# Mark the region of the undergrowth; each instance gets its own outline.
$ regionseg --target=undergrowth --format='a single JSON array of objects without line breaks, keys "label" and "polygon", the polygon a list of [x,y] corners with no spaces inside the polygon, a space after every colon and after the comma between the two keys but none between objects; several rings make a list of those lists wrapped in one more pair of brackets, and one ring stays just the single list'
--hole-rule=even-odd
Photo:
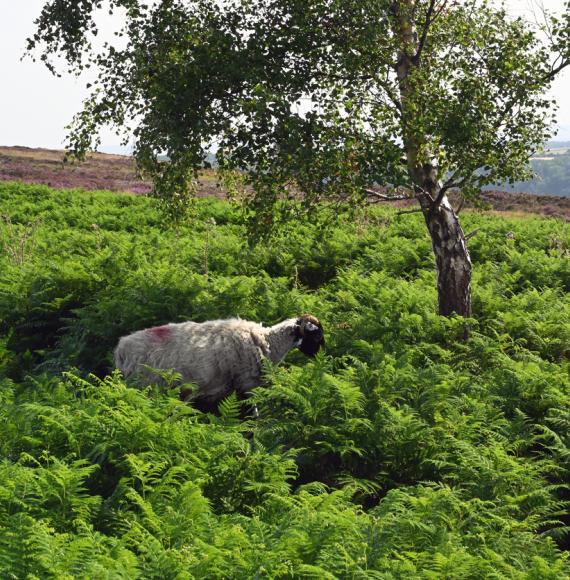
[{"label": "undergrowth", "polygon": [[[0,363],[0,577],[5,578],[541,578],[557,580],[570,574],[567,539],[570,454],[570,227],[561,221],[532,218],[504,219],[473,213],[462,216],[466,231],[479,230],[469,242],[475,268],[471,338],[463,343],[464,320],[438,317],[431,243],[419,216],[398,216],[389,209],[373,208],[324,232],[302,223],[265,244],[249,248],[239,214],[229,203],[200,199],[192,224],[165,225],[149,199],[101,192],[55,191],[44,186],[0,184]],[[203,414],[179,400],[176,388],[135,389],[112,370],[112,349],[121,335],[151,325],[190,319],[198,321],[235,316],[271,323],[305,312],[318,316],[325,326],[327,349],[312,362],[293,352],[280,367],[266,367],[268,387],[255,390],[259,419],[242,423],[238,401],[230,396],[216,416]]]}]

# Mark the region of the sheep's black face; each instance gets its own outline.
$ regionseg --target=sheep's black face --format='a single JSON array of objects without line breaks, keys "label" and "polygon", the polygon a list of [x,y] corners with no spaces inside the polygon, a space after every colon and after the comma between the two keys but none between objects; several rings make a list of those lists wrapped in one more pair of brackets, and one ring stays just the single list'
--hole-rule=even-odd
[{"label": "sheep's black face", "polygon": [[299,349],[304,354],[310,357],[314,357],[325,343],[323,329],[321,324],[316,317],[308,315],[300,317],[298,331],[300,340]]}]

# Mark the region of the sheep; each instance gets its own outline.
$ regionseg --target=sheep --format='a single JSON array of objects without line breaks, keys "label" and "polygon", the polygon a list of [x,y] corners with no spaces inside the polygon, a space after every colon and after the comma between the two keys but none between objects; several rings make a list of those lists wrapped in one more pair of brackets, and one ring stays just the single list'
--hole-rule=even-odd
[{"label": "sheep", "polygon": [[125,378],[136,375],[144,385],[159,382],[153,369],[165,370],[170,369],[180,373],[183,383],[195,383],[199,388],[191,395],[194,405],[204,410],[216,409],[218,403],[234,390],[241,399],[248,397],[252,389],[262,384],[262,362],[265,358],[273,363],[279,363],[289,351],[296,347],[307,356],[314,357],[324,343],[323,327],[315,316],[304,315],[298,318],[292,318],[270,327],[264,327],[258,323],[237,318],[199,323],[193,322],[173,323],[137,331],[120,339],[114,353],[116,367],[121,370]]}]

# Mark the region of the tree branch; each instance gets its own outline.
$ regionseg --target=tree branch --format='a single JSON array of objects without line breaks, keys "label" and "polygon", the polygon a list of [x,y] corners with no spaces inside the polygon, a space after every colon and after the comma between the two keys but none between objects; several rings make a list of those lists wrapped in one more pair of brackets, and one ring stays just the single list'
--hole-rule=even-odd
[{"label": "tree branch", "polygon": [[463,208],[465,201],[465,196],[463,195],[462,194],[459,204],[456,209],[455,212],[456,215],[460,215],[459,214]]},{"label": "tree branch", "polygon": [[448,182],[444,185],[442,186],[438,193],[438,194],[433,203],[433,210],[436,210],[440,205],[448,190],[455,185],[453,182]]},{"label": "tree branch", "polygon": [[555,67],[553,63],[553,67],[549,73],[543,77],[543,81],[549,81],[553,79],[559,74],[562,70],[570,65],[570,58],[568,59],[563,59],[559,65]]},{"label": "tree branch", "polygon": [[393,201],[411,199],[409,195],[401,194],[395,195],[391,195],[385,194],[369,189],[365,189],[364,192],[369,196],[374,198],[378,201]]},{"label": "tree branch", "polygon": [[428,202],[433,205],[434,201],[434,200],[430,193],[428,192],[420,186],[418,185],[414,185],[414,190],[416,194],[415,196],[420,202],[421,204],[421,198],[423,197],[430,201]]},{"label": "tree branch", "polygon": [[464,180],[456,181],[457,176],[460,171],[459,167],[453,173],[445,182],[442,186],[448,189],[458,187],[461,185]]},{"label": "tree branch", "polygon": [[422,213],[422,209],[420,208],[416,208],[414,209],[397,211],[396,216],[407,215],[407,214]]},{"label": "tree branch", "polygon": [[426,19],[423,28],[421,36],[418,43],[418,47],[415,55],[413,59],[416,65],[418,65],[420,61],[421,56],[425,43],[427,39],[428,32],[430,27],[433,22],[432,17],[434,11],[436,0],[431,0],[426,14]]}]

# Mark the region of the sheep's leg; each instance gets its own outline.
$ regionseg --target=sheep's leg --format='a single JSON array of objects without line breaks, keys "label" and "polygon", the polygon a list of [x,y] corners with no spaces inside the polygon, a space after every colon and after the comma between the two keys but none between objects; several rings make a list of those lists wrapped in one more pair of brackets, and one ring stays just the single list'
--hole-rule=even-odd
[{"label": "sheep's leg", "polygon": [[[256,404],[248,404],[247,401],[252,395],[252,386],[244,389],[242,384],[242,388],[237,387],[236,392],[239,400],[244,402],[243,403],[240,410],[240,417],[242,421],[248,420],[257,420],[259,416],[259,411]],[[250,443],[252,451],[255,451],[256,447],[254,433],[253,431],[245,431],[241,433]],[[254,386],[258,386],[259,382],[257,382]]]},{"label": "sheep's leg", "polygon": [[[247,399],[251,397],[252,393],[249,391],[245,393],[238,393],[238,397],[245,402],[240,409],[240,417],[242,421],[248,420],[257,420],[259,417],[259,412],[256,404],[246,404]],[[253,431],[245,431],[241,433],[244,437],[244,438],[250,441],[251,450],[255,452],[256,448],[254,433]]]},{"label": "sheep's leg", "polygon": [[234,377],[232,386],[236,392],[239,400],[245,402],[242,404],[240,416],[241,416],[242,420],[251,419],[257,419],[259,415],[258,407],[254,404],[249,404],[246,402],[252,395],[252,390],[260,385],[261,381],[258,372],[250,372],[246,373],[242,373]]},{"label": "sheep's leg", "polygon": [[247,401],[252,395],[251,390],[246,392],[238,392],[238,399],[244,402],[241,407],[240,413],[240,417],[242,420],[253,419],[257,419],[259,416],[259,412],[256,404],[248,404]]}]

